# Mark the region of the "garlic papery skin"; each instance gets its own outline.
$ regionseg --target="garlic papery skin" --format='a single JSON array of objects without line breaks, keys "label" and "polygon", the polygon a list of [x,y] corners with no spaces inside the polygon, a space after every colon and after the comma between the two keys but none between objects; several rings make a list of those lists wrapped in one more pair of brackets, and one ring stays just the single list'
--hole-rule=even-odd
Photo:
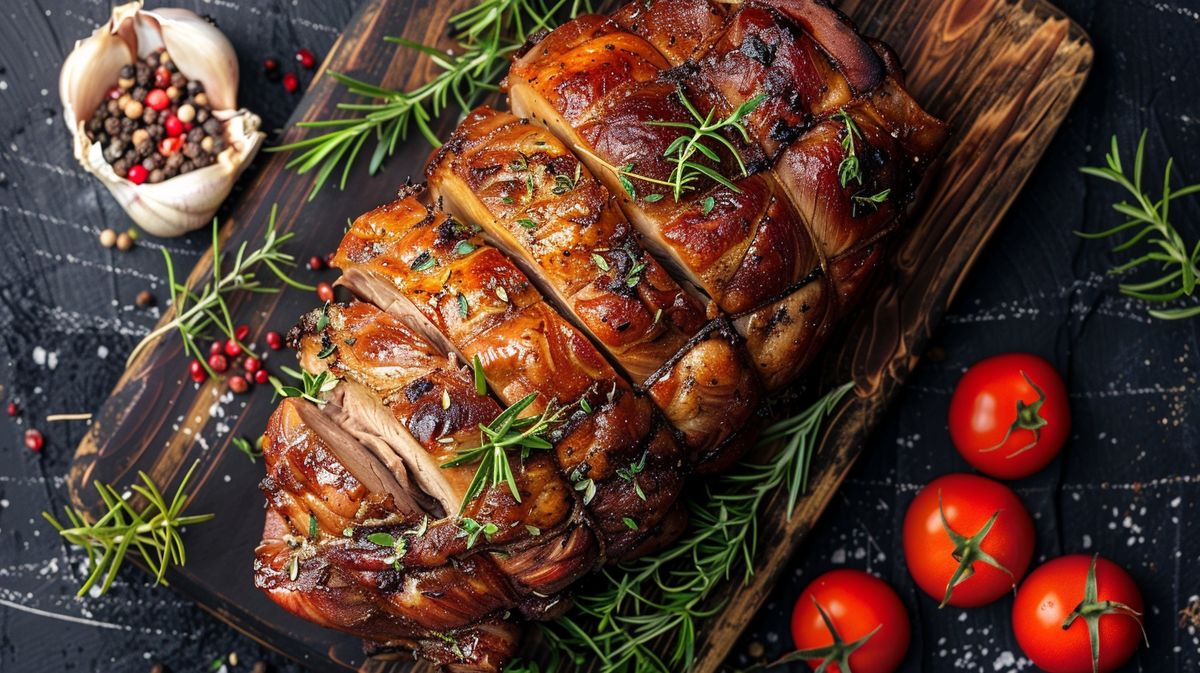
[{"label": "garlic papery skin", "polygon": [[[110,21],[79,42],[64,63],[60,76],[60,91],[65,121],[73,137],[75,156],[83,168],[97,177],[136,223],[146,232],[159,236],[179,236],[209,223],[265,139],[259,116],[237,107],[238,64],[233,46],[217,28],[188,10],[169,8],[144,11],[141,0],[114,7]],[[223,123],[227,145],[212,164],[159,182],[136,184],[117,175],[103,156],[103,147],[89,139],[84,126],[98,106],[105,103],[108,89],[115,84],[122,67],[159,49],[165,48],[182,74],[203,84],[214,117]]]}]

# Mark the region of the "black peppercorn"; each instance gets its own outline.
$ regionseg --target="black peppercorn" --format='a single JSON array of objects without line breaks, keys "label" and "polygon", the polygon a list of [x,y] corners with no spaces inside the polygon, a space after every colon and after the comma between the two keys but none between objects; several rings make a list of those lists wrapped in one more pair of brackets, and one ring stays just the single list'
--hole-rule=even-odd
[{"label": "black peppercorn", "polygon": [[125,177],[128,170],[128,163],[121,159],[116,159],[112,164],[113,171],[120,177]]},{"label": "black peppercorn", "polygon": [[115,116],[123,113],[118,101],[116,100],[109,100],[106,104],[106,110],[110,116]]},{"label": "black peppercorn", "polygon": [[197,107],[196,110],[195,123],[201,126],[210,118],[210,114],[207,108],[201,107]]},{"label": "black peppercorn", "polygon": [[210,117],[203,125],[203,131],[208,135],[217,136],[221,134],[221,123],[216,119]]},{"label": "black peppercorn", "polygon": [[178,88],[182,89],[187,86],[188,82],[187,78],[181,73],[176,72],[171,76],[170,80],[170,84]]},{"label": "black peppercorn", "polygon": [[135,70],[133,64],[127,64],[122,66],[119,72],[119,77],[124,78],[132,78],[135,74]]},{"label": "black peppercorn", "polygon": [[145,107],[142,116],[143,121],[148,125],[152,125],[157,121],[159,113],[157,110],[149,107]]},{"label": "black peppercorn", "polygon": [[[162,164],[163,161],[160,155],[156,153],[152,153],[145,157],[141,164],[149,171],[152,171],[159,168]],[[151,143],[151,150],[153,150],[153,146]]]},{"label": "black peppercorn", "polygon": [[151,183],[155,183],[162,182],[165,178],[165,171],[162,169],[155,169],[150,172],[148,176],[148,181]]},{"label": "black peppercorn", "polygon": [[[136,148],[138,155],[144,159],[149,160],[154,152],[155,150],[155,143],[148,138],[137,145]],[[148,170],[153,167],[147,166]]]},{"label": "black peppercorn", "polygon": [[167,169],[179,169],[185,159],[180,153],[176,153],[167,157],[166,164]]},{"label": "black peppercorn", "polygon": [[189,172],[195,168],[195,166],[193,162],[189,160],[185,160],[180,166],[179,169],[181,174]]},{"label": "black peppercorn", "polygon": [[160,141],[165,135],[165,130],[163,124],[152,124],[146,128],[152,140],[156,142]]},{"label": "black peppercorn", "polygon": [[134,87],[130,93],[131,97],[135,100],[139,102],[143,102],[148,91],[146,88],[138,86],[140,87]]},{"label": "black peppercorn", "polygon": [[190,159],[195,159],[201,152],[200,144],[196,142],[190,141],[185,143],[182,150],[184,155]]},{"label": "black peppercorn", "polygon": [[134,65],[136,73],[135,77],[136,85],[144,87],[148,87],[152,84],[153,74],[152,69],[144,63],[140,62]]}]

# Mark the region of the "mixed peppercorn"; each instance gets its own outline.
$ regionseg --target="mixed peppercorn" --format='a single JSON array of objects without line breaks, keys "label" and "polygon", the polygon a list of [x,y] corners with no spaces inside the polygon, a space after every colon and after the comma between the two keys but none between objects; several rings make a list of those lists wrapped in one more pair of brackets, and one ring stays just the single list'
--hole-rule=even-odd
[{"label": "mixed peppercorn", "polygon": [[223,125],[213,114],[203,84],[180,73],[167,51],[159,49],[133,64],[127,64],[120,71],[117,83],[108,90],[107,100],[97,108],[84,127],[89,139],[103,148],[103,155],[116,174],[136,184],[160,182],[212,164],[227,145]]}]

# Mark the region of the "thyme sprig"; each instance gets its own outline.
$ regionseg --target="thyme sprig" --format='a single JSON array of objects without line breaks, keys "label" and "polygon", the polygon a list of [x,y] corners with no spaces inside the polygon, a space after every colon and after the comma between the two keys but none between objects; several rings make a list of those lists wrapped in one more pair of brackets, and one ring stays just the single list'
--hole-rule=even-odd
[{"label": "thyme sprig", "polygon": [[107,511],[93,523],[88,523],[86,514],[71,507],[65,510],[69,526],[61,523],[47,511],[42,515],[70,544],[84,548],[88,556],[89,576],[77,592],[77,596],[83,596],[103,579],[99,589],[101,595],[109,590],[123,561],[131,551],[139,556],[154,575],[156,584],[166,585],[165,573],[170,566],[186,564],[186,556],[180,529],[213,519],[214,514],[182,515],[189,495],[184,491],[191,476],[198,465],[197,460],[183,477],[172,498],[168,501],[154,482],[146,473],[138,471],[142,483],[132,485],[129,489],[147,502],[140,511],[110,485],[96,482],[96,487]]},{"label": "thyme sprig", "polygon": [[[1163,304],[1194,295],[1200,270],[1200,240],[1190,247],[1169,219],[1170,204],[1176,199],[1200,192],[1200,182],[1174,191],[1170,185],[1174,159],[1168,158],[1162,177],[1162,196],[1156,200],[1143,188],[1143,173],[1147,132],[1143,131],[1138,144],[1131,176],[1127,175],[1119,150],[1118,139],[1113,136],[1104,167],[1081,167],[1082,173],[1118,184],[1133,197],[1134,202],[1123,201],[1113,204],[1113,209],[1130,219],[1114,227],[1097,233],[1076,232],[1079,236],[1089,239],[1110,238],[1128,231],[1134,232],[1129,238],[1113,247],[1112,252],[1125,252],[1142,242],[1147,250],[1144,254],[1110,269],[1109,274],[1120,275],[1145,266],[1157,269],[1158,277],[1145,282],[1121,283],[1118,287],[1122,294],[1154,304]],[[1200,304],[1177,308],[1150,309],[1149,315],[1161,319],[1181,319],[1200,315]]]},{"label": "thyme sprig", "polygon": [[778,445],[776,453],[764,463],[746,464],[706,486],[687,501],[691,516],[688,532],[668,550],[604,571],[593,586],[582,588],[572,612],[540,627],[550,650],[543,666],[528,661],[508,667],[511,673],[547,673],[575,668],[594,660],[600,673],[668,673],[687,669],[695,659],[698,624],[717,613],[723,605],[712,600],[719,585],[738,574],[743,582],[751,579],[758,542],[758,515],[765,502],[780,493],[785,494],[789,517],[807,486],[810,462],[824,423],[853,385],[848,383],[832,391],[803,412],[768,427],[759,441],[759,450]]},{"label": "thyme sprig", "polygon": [[442,464],[443,468],[456,467],[478,462],[479,466],[464,495],[460,511],[465,511],[467,505],[487,488],[503,483],[507,485],[513,497],[518,503],[521,499],[510,461],[510,451],[520,449],[520,459],[527,458],[531,450],[553,448],[553,444],[545,437],[561,421],[570,407],[558,406],[554,400],[550,401],[542,412],[535,416],[520,417],[521,413],[536,400],[538,393],[530,393],[504,410],[489,424],[480,424],[480,444],[475,447],[457,452],[456,457]]},{"label": "thyme sprig", "polygon": [[844,156],[838,168],[840,186],[845,187],[852,181],[862,184],[862,174],[856,146],[856,139],[861,137],[861,133],[853,119],[843,107],[832,118],[842,123],[845,126],[841,143]]},{"label": "thyme sprig", "polygon": [[211,377],[216,375],[208,366],[206,356],[198,344],[214,328],[246,349],[236,336],[234,321],[226,299],[228,295],[241,291],[257,293],[277,293],[283,288],[264,285],[258,274],[262,266],[284,284],[305,291],[313,291],[315,287],[295,281],[285,273],[284,268],[295,265],[295,258],[282,247],[294,237],[295,233],[277,234],[276,227],[277,206],[273,206],[261,246],[250,251],[248,242],[242,242],[227,269],[221,268],[229,256],[221,253],[218,223],[214,218],[212,229],[212,279],[195,291],[177,280],[173,260],[166,248],[162,250],[166,266],[174,318],[151,332],[138,343],[128,357],[127,365],[131,364],[142,351],[164,334],[176,329],[182,338],[185,355],[196,358]]},{"label": "thyme sprig", "polygon": [[554,29],[561,20],[592,11],[589,0],[483,0],[472,7],[449,18],[449,28],[456,47],[446,51],[399,37],[386,37],[385,41],[415,50],[429,57],[440,70],[432,80],[405,92],[390,89],[332,71],[327,74],[346,87],[350,93],[370,101],[338,104],[338,110],[351,114],[341,118],[301,122],[302,128],[319,129],[322,133],[266,150],[297,153],[286,165],[302,174],[317,170],[310,198],[315,196],[337,168],[342,165],[339,187],[344,189],[350,171],[369,137],[376,142],[367,167],[373,176],[414,125],[432,146],[441,146],[430,125],[453,104],[466,113],[485,95],[499,91],[496,83],[507,68],[510,59],[534,31]]}]

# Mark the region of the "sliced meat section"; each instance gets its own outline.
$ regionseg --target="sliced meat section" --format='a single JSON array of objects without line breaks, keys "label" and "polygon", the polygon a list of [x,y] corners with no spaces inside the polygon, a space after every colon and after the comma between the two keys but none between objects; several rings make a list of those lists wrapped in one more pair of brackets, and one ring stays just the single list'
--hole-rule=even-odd
[{"label": "sliced meat section", "polygon": [[[328,371],[340,380],[327,407],[338,417],[399,447],[405,440],[412,445],[402,455],[423,488],[440,494],[441,505],[456,518],[479,465],[443,466],[482,443],[479,426],[491,424],[502,411],[490,395],[480,395],[468,375],[403,323],[369,304],[357,302],[347,305],[332,304],[305,316],[289,335],[289,344],[298,350],[301,364],[308,372]],[[515,455],[509,459],[520,500],[514,500],[507,484],[487,488],[467,503],[460,515],[483,525],[494,524],[498,531],[476,545],[489,551],[498,567],[524,592],[547,597],[562,590],[596,565],[599,548],[578,494],[559,473],[554,457],[538,450],[523,459]],[[465,538],[458,537],[440,551],[444,558],[465,551]]]},{"label": "sliced meat section", "polygon": [[645,249],[610,194],[555,136],[539,125],[484,107],[471,112],[431,160],[426,172],[433,196],[446,210],[479,227],[520,266],[529,278],[575,321],[654,402],[682,436],[699,471],[732,463],[753,432],[745,428],[759,401],[759,384],[738,337],[723,317],[707,323],[702,305],[681,288]]},{"label": "sliced meat section", "polygon": [[[632,389],[582,333],[548,306],[520,268],[482,240],[476,229],[425,206],[411,195],[359,217],[345,236],[332,264],[344,271],[342,282],[358,294],[426,334],[436,334],[468,363],[478,360],[491,389],[505,404],[512,405],[532,394],[536,398],[523,412],[527,415],[550,413],[558,421],[546,438],[553,443],[560,470],[589,501],[611,491],[635,493],[640,485],[644,498],[637,498],[620,518],[594,517],[609,561],[621,560],[657,533],[656,528],[673,507],[686,473],[683,452],[649,400]],[[622,477],[635,464],[643,467],[636,479]]]},{"label": "sliced meat section", "polygon": [[[350,448],[354,442],[311,404],[298,399],[285,399],[270,419],[262,448],[267,474],[261,485],[269,503],[262,542],[256,550],[255,583],[276,602],[297,616],[370,639],[407,645],[431,660],[461,670],[498,671],[514,650],[518,632],[513,626],[500,624],[501,615],[520,604],[505,578],[486,555],[473,554],[450,563],[428,564],[430,556],[420,551],[433,543],[441,546],[451,531],[444,526],[435,530],[424,513],[398,505],[393,492],[371,491],[367,485],[387,489],[382,471],[366,464],[376,459],[367,452]],[[491,638],[487,647],[461,652],[449,660],[439,644],[446,632],[469,641],[477,628],[504,629],[513,636],[506,643]],[[380,532],[399,542],[386,545],[380,543]]]}]

